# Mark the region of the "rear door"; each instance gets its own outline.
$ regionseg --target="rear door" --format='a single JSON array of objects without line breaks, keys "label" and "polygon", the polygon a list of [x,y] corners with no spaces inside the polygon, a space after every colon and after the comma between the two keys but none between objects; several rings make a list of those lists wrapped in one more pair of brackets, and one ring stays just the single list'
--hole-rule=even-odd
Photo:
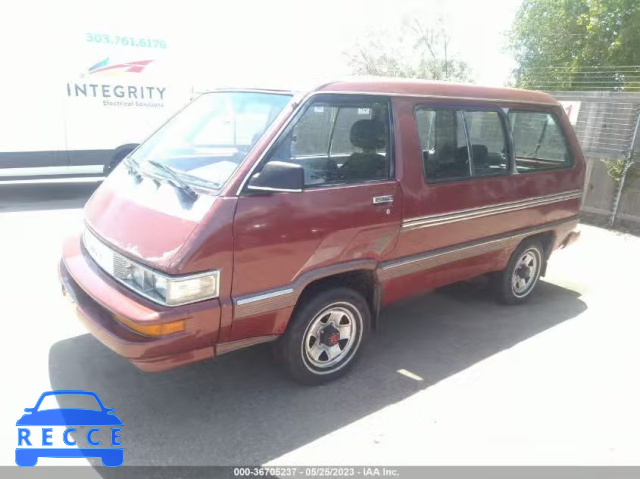
[{"label": "rear door", "polygon": [[520,195],[510,177],[511,170],[510,149],[507,130],[508,122],[505,113],[497,107],[473,106],[445,106],[424,104],[416,106],[414,114],[420,142],[420,169],[419,178],[422,183],[418,198],[407,211],[403,236],[404,254],[412,254],[435,250],[480,239],[509,230],[512,226],[501,217],[473,216],[485,207],[519,199]]},{"label": "rear door", "polygon": [[3,79],[3,87],[0,91],[0,103],[2,110],[0,117],[0,180],[18,178],[29,179],[68,174],[69,159],[66,151],[65,132],[65,115],[63,101],[64,83],[56,81],[55,77],[45,79],[41,74],[29,75],[25,74],[6,74]]},{"label": "rear door", "polygon": [[269,161],[283,161],[302,164],[305,175],[305,186],[303,192],[276,192],[264,195],[243,191],[240,196],[234,222],[234,271],[232,293],[236,307],[231,339],[277,333],[280,325],[274,305],[266,301],[255,301],[250,319],[245,319],[237,307],[238,303],[277,290],[286,291],[305,273],[312,273],[322,268],[357,261],[375,263],[393,249],[401,223],[402,200],[400,188],[394,177],[394,151],[390,104],[386,97],[324,94],[314,96],[304,105],[254,172],[258,172]]},{"label": "rear door", "polygon": [[[64,98],[66,85],[64,71],[61,67],[68,55],[62,42],[64,31],[56,21],[43,21],[31,24],[28,30],[10,15],[3,15],[0,21],[0,43],[2,47],[2,86],[0,90],[0,181],[12,178],[31,179],[68,173],[68,156],[66,151]],[[38,9],[39,18],[46,18],[41,5]]]},{"label": "rear door", "polygon": [[[406,98],[397,100],[403,136],[402,148],[403,162],[402,183],[405,196],[402,227],[397,246],[381,271],[384,287],[384,303],[483,272],[495,258],[485,256],[466,261],[459,261],[456,254],[449,254],[451,250],[465,247],[483,239],[514,228],[511,219],[499,214],[492,216],[478,215],[484,208],[517,199],[521,196],[511,179],[512,165],[507,116],[503,110],[495,106],[478,104],[424,103]],[[470,250],[461,249],[467,259]],[[432,254],[432,259],[423,259]]]},{"label": "rear door", "polygon": [[404,194],[403,223],[397,246],[381,272],[385,287],[385,301],[390,301],[430,288],[504,268],[514,245],[509,241],[514,232],[564,219],[576,213],[579,196],[574,179],[581,177],[572,170],[573,163],[563,135],[552,115],[535,113],[526,109],[508,109],[485,102],[452,102],[438,101],[425,103],[407,98],[394,100],[401,123],[403,166],[402,182]]}]

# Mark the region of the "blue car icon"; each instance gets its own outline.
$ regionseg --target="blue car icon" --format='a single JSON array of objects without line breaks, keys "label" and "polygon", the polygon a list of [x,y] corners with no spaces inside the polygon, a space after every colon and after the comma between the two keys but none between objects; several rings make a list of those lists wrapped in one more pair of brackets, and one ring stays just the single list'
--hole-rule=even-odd
[{"label": "blue car icon", "polygon": [[[20,427],[27,428],[46,426],[98,426],[115,427],[122,426],[122,422],[114,413],[114,409],[105,407],[96,393],[88,391],[72,390],[56,390],[42,393],[34,408],[25,408],[25,414],[15,424]],[[100,457],[104,466],[114,467],[122,465],[124,459],[123,448],[119,447],[102,448],[96,447],[85,448],[20,447],[16,449],[16,464],[20,466],[35,466],[39,457],[65,458]],[[101,410],[74,408],[63,408],[39,410],[44,398],[56,395],[81,395],[94,397]]]}]

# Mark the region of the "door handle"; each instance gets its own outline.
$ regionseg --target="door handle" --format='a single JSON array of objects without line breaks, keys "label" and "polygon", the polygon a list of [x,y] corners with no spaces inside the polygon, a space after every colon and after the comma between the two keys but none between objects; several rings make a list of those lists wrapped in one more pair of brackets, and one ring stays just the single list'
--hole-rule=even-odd
[{"label": "door handle", "polygon": [[387,195],[385,196],[377,196],[372,199],[374,205],[383,204],[388,204],[393,203],[393,196],[391,195]]}]

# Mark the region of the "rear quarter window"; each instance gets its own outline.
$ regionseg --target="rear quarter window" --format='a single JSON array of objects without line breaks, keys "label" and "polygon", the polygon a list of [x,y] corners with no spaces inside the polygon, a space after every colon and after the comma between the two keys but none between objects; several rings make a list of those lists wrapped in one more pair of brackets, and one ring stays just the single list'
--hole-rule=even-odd
[{"label": "rear quarter window", "polygon": [[558,168],[572,167],[573,160],[565,134],[556,115],[550,112],[542,112],[510,110],[508,116],[514,145],[516,169],[519,173]]}]

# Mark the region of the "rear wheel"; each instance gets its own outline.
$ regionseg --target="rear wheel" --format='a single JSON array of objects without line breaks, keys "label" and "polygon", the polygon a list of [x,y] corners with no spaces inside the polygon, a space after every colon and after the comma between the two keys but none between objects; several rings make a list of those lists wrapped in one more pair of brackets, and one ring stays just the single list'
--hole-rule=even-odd
[{"label": "rear wheel", "polygon": [[495,277],[495,284],[496,292],[500,301],[506,304],[517,304],[527,301],[532,295],[539,279],[545,259],[543,247],[539,241],[535,240],[525,240],[515,250],[510,259],[506,269]]},{"label": "rear wheel", "polygon": [[321,291],[302,300],[292,318],[287,331],[277,344],[278,355],[290,376],[303,384],[316,385],[330,381],[344,374],[355,362],[369,333],[370,325],[370,312],[366,301],[359,293],[348,288],[340,287]]}]

